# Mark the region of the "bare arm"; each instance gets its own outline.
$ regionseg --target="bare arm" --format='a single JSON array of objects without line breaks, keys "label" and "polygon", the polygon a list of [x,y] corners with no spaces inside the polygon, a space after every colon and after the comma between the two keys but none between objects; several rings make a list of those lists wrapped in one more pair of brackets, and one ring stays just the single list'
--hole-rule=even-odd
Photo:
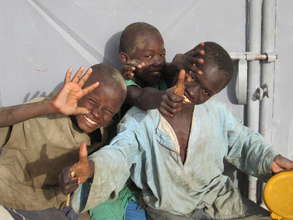
[{"label": "bare arm", "polygon": [[53,113],[57,113],[57,109],[55,109],[52,105],[51,100],[46,100],[38,102],[25,104],[23,104],[14,106],[4,107],[0,108],[0,127],[6,127],[34,117]]},{"label": "bare arm", "polygon": [[71,81],[71,74],[72,70],[71,68],[67,70],[64,82],[63,88],[51,99],[44,100],[39,102],[18,105],[14,106],[4,107],[0,108],[0,127],[6,127],[29,119],[34,117],[39,116],[56,113],[61,113],[67,115],[82,114],[87,113],[87,109],[79,107],[77,103],[79,99],[93,90],[98,86],[98,82],[91,85],[83,89],[82,87],[92,72],[91,68],[83,75],[84,68],[81,66],[74,76]]},{"label": "bare arm", "polygon": [[145,110],[159,108],[162,98],[162,97],[165,92],[166,91],[161,91],[157,89],[149,87],[141,88],[134,86],[128,86],[127,89],[127,95],[126,102],[131,105],[133,105],[141,109]]}]

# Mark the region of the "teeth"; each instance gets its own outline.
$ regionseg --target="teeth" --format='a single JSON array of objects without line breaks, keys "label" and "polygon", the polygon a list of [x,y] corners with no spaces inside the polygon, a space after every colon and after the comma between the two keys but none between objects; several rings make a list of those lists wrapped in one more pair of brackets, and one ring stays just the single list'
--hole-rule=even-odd
[{"label": "teeth", "polygon": [[98,124],[87,117],[85,116],[84,116],[84,117],[90,124],[94,125]]},{"label": "teeth", "polygon": [[184,100],[182,100],[186,103],[191,103],[191,101],[185,96],[184,95]]}]

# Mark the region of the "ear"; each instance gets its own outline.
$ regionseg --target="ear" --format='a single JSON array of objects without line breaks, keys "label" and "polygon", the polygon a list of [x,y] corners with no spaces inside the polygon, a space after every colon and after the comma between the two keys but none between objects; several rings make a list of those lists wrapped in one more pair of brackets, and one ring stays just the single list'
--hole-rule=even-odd
[{"label": "ear", "polygon": [[127,54],[124,52],[120,52],[119,55],[121,64],[125,64],[130,58],[129,58],[128,54]]}]

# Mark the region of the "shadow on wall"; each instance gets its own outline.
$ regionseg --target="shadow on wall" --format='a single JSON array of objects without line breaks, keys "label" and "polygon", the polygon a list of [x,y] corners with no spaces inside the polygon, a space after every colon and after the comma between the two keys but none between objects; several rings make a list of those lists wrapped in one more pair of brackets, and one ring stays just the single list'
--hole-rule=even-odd
[{"label": "shadow on wall", "polygon": [[63,84],[63,82],[61,82],[55,86],[55,87],[51,92],[47,92],[43,91],[44,92],[38,91],[37,91],[33,93],[29,92],[25,95],[23,99],[23,103],[31,101],[33,99],[40,97],[52,96],[56,93],[62,88]]},{"label": "shadow on wall", "polygon": [[104,51],[104,57],[103,62],[111,65],[118,69],[121,69],[121,66],[119,56],[119,51],[120,37],[122,32],[117,32],[109,38],[109,39],[106,43]]}]

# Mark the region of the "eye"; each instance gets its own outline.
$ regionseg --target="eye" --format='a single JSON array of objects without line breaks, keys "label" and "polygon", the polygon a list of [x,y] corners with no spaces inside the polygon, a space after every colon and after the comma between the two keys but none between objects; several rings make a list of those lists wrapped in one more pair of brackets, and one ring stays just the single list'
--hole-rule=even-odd
[{"label": "eye", "polygon": [[162,57],[166,57],[164,56],[167,54],[163,53],[159,55]]},{"label": "eye", "polygon": [[95,105],[96,103],[96,101],[94,99],[90,98],[88,99],[89,103],[90,103]]},{"label": "eye", "polygon": [[202,89],[204,95],[209,96],[210,96],[210,94],[209,90],[205,89]]},{"label": "eye", "polygon": [[113,112],[111,110],[107,109],[103,109],[103,112],[107,115],[112,116],[113,114]]},{"label": "eye", "polygon": [[148,59],[150,59],[154,56],[150,55],[145,55],[144,57]]}]

